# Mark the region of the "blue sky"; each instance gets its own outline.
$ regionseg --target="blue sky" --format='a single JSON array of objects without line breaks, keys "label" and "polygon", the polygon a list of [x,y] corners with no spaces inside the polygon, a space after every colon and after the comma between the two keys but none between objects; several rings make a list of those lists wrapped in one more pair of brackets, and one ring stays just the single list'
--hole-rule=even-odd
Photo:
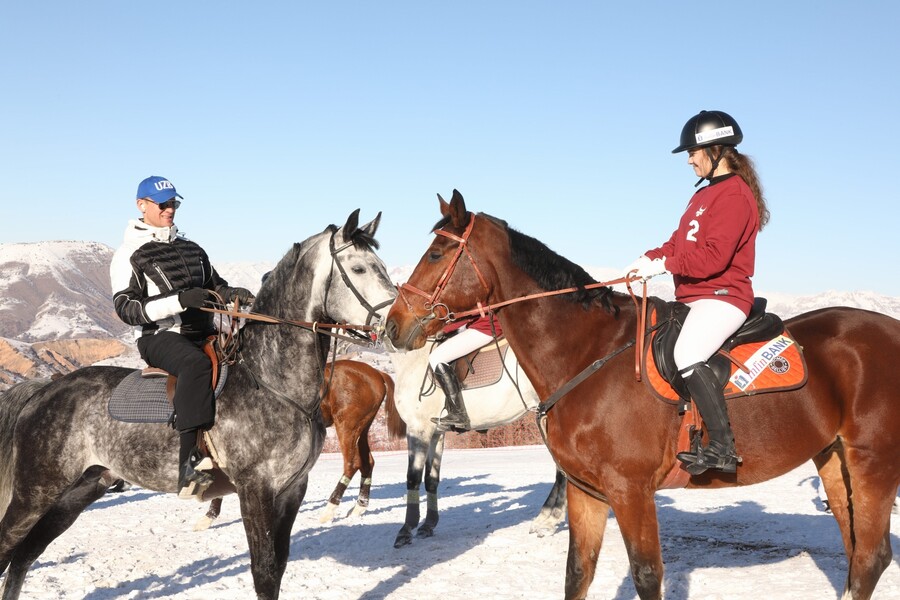
[{"label": "blue sky", "polygon": [[741,149],[756,160],[772,214],[771,224],[759,235],[755,290],[804,294],[830,290],[869,290],[900,297],[897,245],[900,187],[894,174],[899,167],[900,5],[889,2],[789,2],[720,3],[628,2],[152,2],[85,2],[9,2],[0,7],[0,174],[0,200],[12,209],[0,232],[0,243],[71,239],[119,245],[126,221],[138,214],[133,200],[138,182],[148,175],[168,176],[185,199],[175,222],[217,262],[276,260],[293,244],[360,209],[366,221],[382,210],[381,255],[389,266],[413,265],[431,241],[430,228],[439,216],[436,196],[459,188],[470,209],[496,215],[584,267],[620,267],[668,238],[694,189],[695,179],[684,154],[671,155],[685,120],[701,109],[721,109],[736,117],[746,134]]}]

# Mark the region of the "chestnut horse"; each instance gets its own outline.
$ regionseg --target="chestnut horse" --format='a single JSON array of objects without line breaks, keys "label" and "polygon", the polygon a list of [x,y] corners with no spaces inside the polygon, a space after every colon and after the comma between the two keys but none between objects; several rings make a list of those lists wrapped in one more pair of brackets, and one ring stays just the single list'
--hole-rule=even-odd
[{"label": "chestnut horse", "polygon": [[[406,435],[406,427],[397,410],[394,401],[394,381],[389,375],[363,362],[351,360],[339,360],[326,365],[324,392],[320,408],[325,427],[334,427],[343,459],[343,473],[320,517],[320,522],[325,523],[333,520],[347,487],[355,475],[360,471],[361,481],[357,500],[347,516],[360,516],[365,513],[368,507],[375,461],[369,445],[369,430],[383,402],[384,403],[389,435],[395,440]],[[223,497],[212,499],[208,511],[196,524],[194,529],[198,531],[207,529],[220,515]]]},{"label": "chestnut horse", "polygon": [[[424,254],[389,312],[385,332],[396,348],[418,348],[448,320],[474,308],[496,310],[505,335],[540,397],[545,400],[597,360],[606,363],[545,410],[546,444],[568,479],[569,548],[566,569],[565,598],[585,598],[594,575],[609,511],[613,509],[625,543],[637,594],[644,600],[662,597],[663,567],[654,494],[675,464],[680,415],[674,406],[660,401],[635,376],[634,343],[640,309],[631,297],[596,284],[582,268],[552,252],[544,244],[509,228],[505,222],[487,215],[468,213],[461,195],[455,191],[449,204],[439,197],[442,218],[435,227],[436,238]],[[870,599],[882,572],[891,564],[890,509],[900,480],[900,321],[878,313],[835,306],[806,313],[785,322],[791,334],[804,349],[809,381],[799,390],[738,397],[727,402],[742,464],[734,475],[711,471],[690,478],[687,488],[716,488],[747,485],[777,477],[812,459],[819,472],[841,534],[849,566],[844,598]],[[574,293],[549,295],[545,292],[575,287]]]}]

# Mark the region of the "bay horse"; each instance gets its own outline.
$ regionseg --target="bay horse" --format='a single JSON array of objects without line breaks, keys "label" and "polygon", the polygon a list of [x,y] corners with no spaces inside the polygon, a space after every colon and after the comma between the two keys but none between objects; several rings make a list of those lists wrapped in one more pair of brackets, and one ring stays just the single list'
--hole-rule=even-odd
[{"label": "bay horse", "polygon": [[[361,361],[343,359],[328,363],[325,368],[325,379],[320,409],[325,427],[334,427],[343,459],[343,473],[320,516],[320,522],[325,523],[333,520],[347,487],[358,471],[361,479],[357,500],[346,516],[362,516],[368,509],[375,461],[369,444],[369,431],[380,408],[384,403],[389,435],[394,439],[403,437],[406,433],[406,427],[397,410],[394,400],[394,382],[391,376]],[[223,498],[219,497],[213,499],[207,512],[195,525],[195,531],[205,530],[220,516]]]},{"label": "bay horse", "polygon": [[[630,296],[596,284],[582,268],[562,257],[537,240],[513,230],[499,218],[467,212],[463,197],[455,190],[449,204],[439,197],[442,218],[435,227],[436,237],[422,257],[388,314],[384,332],[397,348],[418,348],[449,319],[473,309],[495,309],[505,334],[540,397],[545,401],[595,361],[604,365],[545,410],[545,441],[559,467],[567,474],[569,541],[565,583],[565,599],[585,599],[593,578],[610,508],[615,514],[627,549],[633,582],[641,600],[661,598],[664,573],[654,495],[676,463],[676,440],[681,420],[675,405],[659,401],[635,375],[634,349],[640,306]],[[836,306],[804,313],[784,323],[805,354],[808,382],[796,391],[766,393],[729,399],[729,413],[743,463],[732,475],[711,470],[689,479],[688,488],[708,489],[754,484],[782,475],[811,459],[817,467],[842,538],[849,565],[843,597],[858,600],[870,599],[882,572],[891,564],[890,514],[900,475],[900,321],[880,313]],[[576,287],[575,293],[549,295],[545,292]]]},{"label": "bay horse", "polygon": [[[256,296],[254,311],[286,322],[248,321],[240,332],[239,360],[230,367],[226,385],[217,399],[216,424],[208,433],[220,467],[237,493],[249,547],[250,565],[256,599],[277,600],[290,549],[291,529],[308,486],[308,474],[322,450],[325,428],[319,409],[319,393],[329,341],[325,331],[330,323],[367,324],[385,310],[397,292],[376,252],[375,233],[381,216],[360,227],[356,210],[341,228],[333,225],[293,247],[281,259]],[[106,405],[116,385],[134,371],[123,367],[91,366],[67,374],[19,401],[3,402],[0,412],[0,510],[0,574],[5,573],[3,600],[18,599],[28,570],[44,549],[117,479],[124,479],[150,490],[175,493],[177,480],[178,433],[166,425],[125,423],[111,419]],[[285,321],[315,323],[309,328]]]},{"label": "bay horse", "polygon": [[[441,463],[444,445],[444,432],[439,430],[431,419],[439,416],[444,406],[444,393],[430,380],[428,364],[429,347],[403,352],[392,351],[389,339],[385,344],[394,367],[396,382],[396,407],[406,426],[408,461],[405,521],[395,539],[394,547],[399,548],[412,542],[413,532],[419,537],[431,537],[439,520],[438,497]],[[484,430],[507,424],[517,420],[525,413],[536,409],[539,399],[527,377],[521,371],[514,353],[510,349],[504,357],[504,375],[495,383],[481,387],[463,388],[463,397],[473,430]],[[566,497],[564,476],[557,470],[554,484],[539,513],[532,523],[531,531],[540,537],[553,532],[565,518]],[[420,488],[424,482],[426,497],[426,518],[420,523]]]}]

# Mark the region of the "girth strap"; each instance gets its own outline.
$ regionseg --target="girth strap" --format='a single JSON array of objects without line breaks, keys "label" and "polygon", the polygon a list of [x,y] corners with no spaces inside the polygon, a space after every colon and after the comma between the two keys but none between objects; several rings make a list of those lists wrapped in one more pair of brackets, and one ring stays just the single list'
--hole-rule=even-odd
[{"label": "girth strap", "polygon": [[[613,358],[635,345],[635,339],[631,341],[604,357],[593,362],[572,379],[565,384],[544,401],[539,404],[536,414],[537,424],[542,436],[545,446],[550,450],[547,440],[546,420],[548,411],[565,395],[602,367]],[[587,483],[573,477],[562,468],[551,449],[550,453],[553,458],[558,470],[566,477],[567,481],[589,495],[608,504],[607,497]]]}]

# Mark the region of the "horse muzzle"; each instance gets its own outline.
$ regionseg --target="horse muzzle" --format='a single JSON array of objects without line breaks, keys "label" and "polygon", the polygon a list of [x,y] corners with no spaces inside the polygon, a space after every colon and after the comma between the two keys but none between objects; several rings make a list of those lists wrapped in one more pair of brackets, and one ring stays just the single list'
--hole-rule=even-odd
[{"label": "horse muzzle", "polygon": [[384,335],[390,342],[394,348],[403,351],[414,350],[424,346],[427,336],[423,322],[417,319],[409,318],[402,321],[395,316],[389,316],[384,327]]}]

